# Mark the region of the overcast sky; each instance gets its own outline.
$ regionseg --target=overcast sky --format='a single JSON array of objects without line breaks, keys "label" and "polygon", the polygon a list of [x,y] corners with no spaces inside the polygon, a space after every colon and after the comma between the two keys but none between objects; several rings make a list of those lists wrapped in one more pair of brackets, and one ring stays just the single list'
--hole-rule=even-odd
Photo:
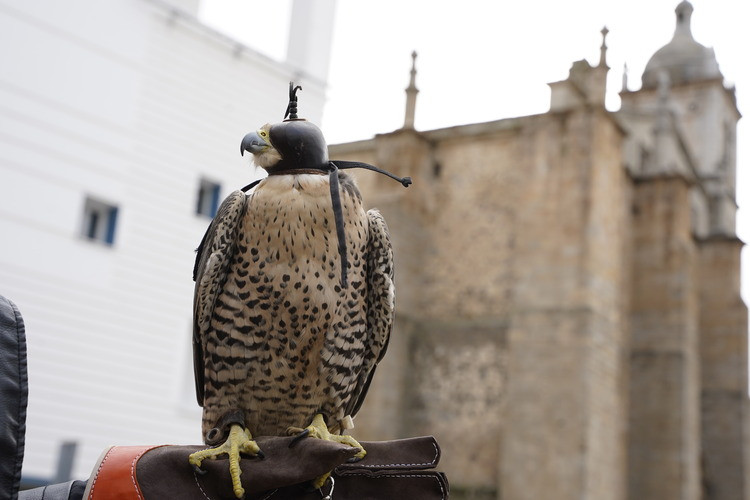
[{"label": "overcast sky", "polygon": [[[416,128],[423,130],[545,112],[549,109],[549,82],[565,79],[572,62],[585,58],[594,65],[598,62],[602,27],[606,25],[609,67],[607,109],[618,110],[624,63],[629,67],[629,89],[638,90],[641,75],[651,55],[670,40],[674,31],[677,0],[529,0],[519,1],[461,0],[338,0],[329,78],[328,101],[321,126],[329,143],[364,139],[402,126],[412,50],[419,52],[417,85],[420,90],[417,103]],[[728,83],[736,85],[739,110],[746,113],[750,96],[750,67],[746,50],[750,45],[750,0],[693,0],[692,32],[696,41],[715,49],[719,65]],[[285,59],[291,0],[203,0],[201,15],[204,21],[276,59]],[[745,240],[750,239],[750,194],[750,126],[745,123],[741,119],[738,131],[739,235]]]}]

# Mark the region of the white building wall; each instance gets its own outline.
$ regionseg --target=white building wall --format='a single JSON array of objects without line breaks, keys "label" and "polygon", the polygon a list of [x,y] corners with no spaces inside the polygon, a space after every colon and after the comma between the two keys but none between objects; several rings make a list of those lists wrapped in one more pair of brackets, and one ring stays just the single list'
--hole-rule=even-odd
[{"label": "white building wall", "polygon": [[[0,183],[0,293],[17,303],[26,322],[29,360],[29,400],[24,477],[50,478],[55,474],[58,446],[65,441],[79,442],[73,477],[86,478],[103,448],[111,444],[200,443],[200,413],[194,398],[190,344],[193,252],[210,220],[194,213],[198,186],[202,177],[221,183],[223,197],[260,175],[238,154],[242,135],[267,122],[281,121],[285,109],[288,81],[300,74],[300,68],[271,60],[201,25],[196,19],[155,0],[34,0],[0,0]],[[87,194],[117,205],[119,212],[114,245],[110,247],[80,237],[84,202]],[[324,99],[324,81],[301,82],[300,115],[320,124]]]}]

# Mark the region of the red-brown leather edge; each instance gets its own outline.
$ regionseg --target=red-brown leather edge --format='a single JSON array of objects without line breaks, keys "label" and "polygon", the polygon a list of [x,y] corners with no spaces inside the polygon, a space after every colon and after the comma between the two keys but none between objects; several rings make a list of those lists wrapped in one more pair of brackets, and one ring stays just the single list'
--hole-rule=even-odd
[{"label": "red-brown leather edge", "polygon": [[143,496],[136,477],[136,464],[143,454],[159,446],[114,446],[105,452],[98,463],[93,476],[90,480],[85,495],[86,500],[143,500]]}]

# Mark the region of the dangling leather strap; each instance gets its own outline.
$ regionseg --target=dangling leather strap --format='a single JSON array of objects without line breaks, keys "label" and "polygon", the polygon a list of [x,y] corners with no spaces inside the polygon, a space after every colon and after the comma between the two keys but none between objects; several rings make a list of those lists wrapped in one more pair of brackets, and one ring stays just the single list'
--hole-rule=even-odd
[{"label": "dangling leather strap", "polygon": [[342,290],[347,288],[347,278],[348,260],[346,244],[346,237],[342,210],[339,189],[338,169],[334,163],[329,163],[330,168],[329,179],[330,190],[335,222],[338,244],[338,250],[341,266],[341,277],[340,281]]},{"label": "dangling leather strap", "polygon": [[347,288],[347,276],[348,262],[345,231],[339,191],[338,174],[338,169],[363,168],[377,172],[387,176],[402,183],[403,187],[408,187],[412,182],[410,177],[401,178],[377,167],[366,163],[346,161],[328,162],[329,171],[330,185],[332,204],[335,220],[338,243],[338,252],[340,257],[341,267],[341,288]]},{"label": "dangling leather strap", "polygon": [[399,177],[387,171],[373,165],[361,162],[351,161],[344,161],[338,160],[335,164],[339,170],[357,168],[361,168],[369,170],[388,176],[388,177],[401,183],[405,187],[407,187],[413,183],[411,177]]}]

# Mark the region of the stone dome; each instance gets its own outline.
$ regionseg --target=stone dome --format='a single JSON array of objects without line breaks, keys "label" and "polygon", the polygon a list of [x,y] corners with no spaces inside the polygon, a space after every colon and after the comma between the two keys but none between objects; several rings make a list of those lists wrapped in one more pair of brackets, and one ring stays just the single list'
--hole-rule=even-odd
[{"label": "stone dome", "polygon": [[671,41],[663,47],[656,51],[647,64],[642,77],[642,88],[654,88],[658,86],[661,74],[665,73],[669,78],[670,84],[678,84],[722,77],[713,49],[710,49],[695,41],[692,35],[690,23],[693,7],[687,0],[683,0],[676,8],[676,26],[674,35]]}]

